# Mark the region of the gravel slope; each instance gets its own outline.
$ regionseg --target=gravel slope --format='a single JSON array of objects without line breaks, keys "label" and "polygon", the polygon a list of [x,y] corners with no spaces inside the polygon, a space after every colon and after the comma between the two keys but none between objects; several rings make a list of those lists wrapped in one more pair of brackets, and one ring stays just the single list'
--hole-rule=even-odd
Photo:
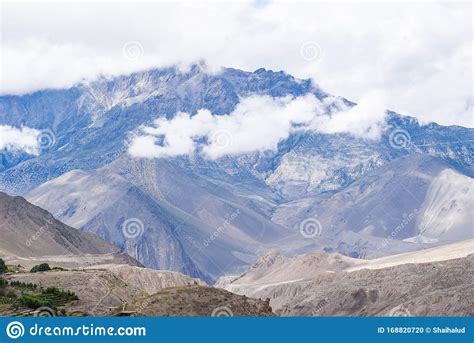
[{"label": "gravel slope", "polygon": [[257,298],[271,298],[270,304],[277,314],[284,315],[320,316],[380,316],[404,314],[423,316],[469,316],[474,314],[474,289],[473,284],[474,240],[467,240],[445,246],[372,260],[351,259],[337,254],[309,254],[287,258],[273,251],[261,258],[248,272],[236,277],[224,277],[215,285],[235,293]]}]

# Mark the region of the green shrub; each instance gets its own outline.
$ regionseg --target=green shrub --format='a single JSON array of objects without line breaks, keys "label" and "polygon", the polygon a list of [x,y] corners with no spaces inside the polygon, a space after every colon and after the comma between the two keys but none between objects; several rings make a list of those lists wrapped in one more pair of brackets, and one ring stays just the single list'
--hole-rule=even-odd
[{"label": "green shrub", "polygon": [[48,263],[43,263],[42,264],[34,266],[30,271],[32,273],[47,271],[50,271],[51,269]]},{"label": "green shrub", "polygon": [[38,286],[36,284],[30,283],[26,283],[19,281],[10,281],[10,283],[9,283],[11,287],[19,288],[36,289]]},{"label": "green shrub", "polygon": [[8,269],[3,259],[0,258],[0,274],[2,274],[8,272]]},{"label": "green shrub", "polygon": [[0,305],[13,304],[15,301],[15,297],[10,297],[1,294],[2,292],[0,291]]},{"label": "green shrub", "polygon": [[75,300],[79,300],[77,296],[74,292],[61,290],[55,287],[49,287],[42,291],[41,295],[45,298],[51,300],[53,303],[58,304],[64,303]]},{"label": "green shrub", "polygon": [[51,301],[45,299],[41,299],[36,296],[37,295],[29,294],[22,294],[18,300],[19,303],[24,306],[32,309],[36,309],[43,306],[52,307],[52,305]]}]

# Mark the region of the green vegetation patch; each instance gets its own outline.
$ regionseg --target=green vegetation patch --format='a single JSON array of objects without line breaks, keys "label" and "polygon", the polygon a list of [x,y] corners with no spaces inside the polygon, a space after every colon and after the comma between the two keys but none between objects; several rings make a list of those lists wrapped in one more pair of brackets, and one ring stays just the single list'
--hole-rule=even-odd
[{"label": "green vegetation patch", "polygon": [[50,287],[44,288],[36,284],[17,281],[12,281],[10,282],[0,277],[0,305],[5,305],[10,304],[11,309],[29,308],[34,310],[44,306],[56,310],[58,306],[62,306],[72,301],[78,300],[77,296],[74,292],[62,290],[55,287]]},{"label": "green vegetation patch", "polygon": [[49,265],[50,264],[44,263],[37,265],[33,267],[30,271],[32,273],[47,271],[50,271],[51,269]]},{"label": "green vegetation patch", "polygon": [[4,274],[4,273],[8,272],[8,268],[3,259],[0,258],[0,274]]}]

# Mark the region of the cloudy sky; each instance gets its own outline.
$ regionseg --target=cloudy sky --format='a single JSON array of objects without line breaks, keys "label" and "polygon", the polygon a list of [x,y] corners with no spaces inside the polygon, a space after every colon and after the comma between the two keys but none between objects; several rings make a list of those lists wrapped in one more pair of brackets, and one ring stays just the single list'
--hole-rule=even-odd
[{"label": "cloudy sky", "polygon": [[91,80],[101,74],[116,75],[152,67],[179,64],[184,66],[204,59],[212,72],[217,72],[220,65],[252,71],[261,67],[274,70],[282,70],[301,78],[311,78],[328,92],[345,97],[357,102],[371,94],[383,94],[386,107],[404,114],[414,115],[424,122],[435,121],[442,124],[457,124],[474,128],[472,112],[474,102],[472,88],[472,2],[388,2],[384,3],[344,1],[328,2],[192,2],[168,2],[127,3],[117,2],[83,2],[79,4],[6,2],[1,5],[2,56],[0,72],[0,93],[5,94],[21,94],[48,87],[59,88],[68,87],[84,79]]}]

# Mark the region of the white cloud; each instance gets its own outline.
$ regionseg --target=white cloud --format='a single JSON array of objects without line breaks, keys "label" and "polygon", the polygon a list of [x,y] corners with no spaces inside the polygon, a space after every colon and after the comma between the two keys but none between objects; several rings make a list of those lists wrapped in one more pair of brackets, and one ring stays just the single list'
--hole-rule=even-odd
[{"label": "white cloud", "polygon": [[[233,112],[227,115],[213,115],[208,109],[201,109],[195,116],[185,113],[179,113],[171,119],[160,118],[155,121],[153,127],[142,127],[140,133],[132,139],[128,152],[134,157],[153,158],[171,157],[182,155],[188,155],[198,152],[210,159],[214,159],[227,155],[234,155],[258,151],[276,150],[278,143],[296,131],[312,130],[327,133],[334,133],[345,132],[361,138],[378,139],[385,119],[385,112],[382,102],[383,98],[378,94],[371,94],[363,99],[360,104],[352,108],[345,108],[341,111],[329,115],[327,108],[330,104],[327,100],[322,104],[313,94],[295,98],[286,97],[282,98],[274,98],[267,96],[253,96],[242,99]],[[333,97],[330,101],[338,103]]]},{"label": "white cloud", "polygon": [[361,98],[357,106],[352,107],[345,110],[334,113],[331,117],[327,116],[320,116],[315,119],[312,126],[318,131],[325,133],[332,133],[345,132],[350,133],[357,137],[365,138],[375,140],[379,139],[384,128],[386,113],[386,96],[384,92],[380,91],[372,91]]},{"label": "white cloud", "polygon": [[28,127],[17,128],[5,125],[0,125],[0,150],[20,150],[24,151],[29,154],[38,155],[39,151],[39,146],[38,137],[41,133],[39,131]]},{"label": "white cloud", "polygon": [[[85,78],[92,79],[101,74],[116,75],[147,68],[179,63],[185,64],[205,59],[213,71],[222,66],[253,70],[262,67],[275,70],[284,70],[300,78],[312,78],[328,92],[346,97],[357,102],[372,89],[382,89],[386,91],[388,108],[407,114],[415,115],[423,121],[436,121],[442,124],[458,124],[474,127],[472,115],[472,2],[421,3],[405,2],[309,2],[280,1],[272,3],[230,2],[171,2],[143,3],[103,2],[70,3],[45,2],[29,3],[11,2],[2,4],[2,39],[3,59],[1,67],[0,93],[23,93],[47,87],[68,87]],[[138,58],[125,55],[124,48],[128,42],[139,42]],[[314,54],[309,47],[313,41],[321,50]]]}]

